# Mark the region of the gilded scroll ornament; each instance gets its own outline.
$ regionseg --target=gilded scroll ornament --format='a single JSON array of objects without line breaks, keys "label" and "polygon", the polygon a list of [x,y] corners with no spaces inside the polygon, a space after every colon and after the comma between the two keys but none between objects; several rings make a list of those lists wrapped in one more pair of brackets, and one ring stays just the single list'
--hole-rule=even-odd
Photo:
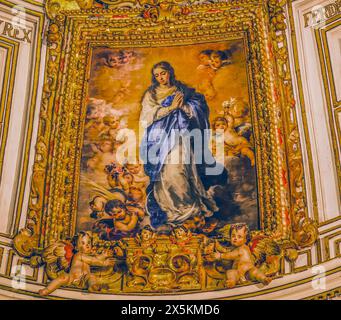
[{"label": "gilded scroll ornament", "polygon": [[286,27],[284,8],[286,4],[286,0],[280,1],[269,0],[268,4],[272,31],[272,35],[274,42],[274,52],[276,60],[284,91],[285,102],[287,106],[284,110],[285,122],[287,134],[287,140],[288,166],[289,164],[288,172],[290,184],[292,204],[291,217],[292,215],[292,227],[293,237],[300,248],[309,247],[315,243],[318,237],[318,233],[317,224],[311,219],[307,217],[307,209],[305,203],[305,191],[304,172],[300,138],[295,107],[296,105],[293,94],[291,81],[289,59],[287,49],[287,42],[285,33]]},{"label": "gilded scroll ornament", "polygon": [[[297,257],[297,249],[311,245],[316,239],[316,229],[306,215],[303,165],[293,99],[284,30],[283,8],[275,1],[268,2],[268,13],[262,1],[241,1],[212,3],[140,2],[134,6],[120,1],[100,1],[107,6],[97,7],[96,3],[71,1],[61,6],[49,1],[47,7],[51,21],[47,36],[48,50],[37,146],[26,229],[15,238],[15,247],[21,255],[31,259],[31,266],[44,266],[51,283],[39,293],[46,296],[63,285],[95,292],[156,293],[161,292],[213,290],[258,282],[266,285],[281,272],[283,258],[293,262]],[[178,118],[200,130],[213,128],[215,142],[223,145],[222,171],[210,186],[198,168],[180,166],[161,171],[162,179],[153,179],[154,169],[128,161],[117,162],[115,152],[128,141],[138,119],[146,120],[154,137],[153,143],[159,143],[156,124],[171,119],[164,127],[175,122],[172,114],[179,112]],[[212,148],[212,156],[218,159],[218,148]],[[193,89],[186,84],[187,78],[194,82]],[[128,113],[119,109],[127,104]],[[155,61],[158,56],[166,57],[161,61]],[[184,190],[175,189],[180,183]],[[237,234],[242,240],[234,242]],[[179,59],[184,51],[187,57]]]},{"label": "gilded scroll ornament", "polygon": [[[61,286],[69,286],[94,292],[108,293],[131,292],[166,292],[211,289],[212,280],[217,288],[232,287],[237,284],[247,284],[251,281],[269,281],[280,272],[280,268],[283,258],[289,258],[289,250],[293,249],[292,245],[288,243],[279,244],[269,237],[261,234],[252,235],[250,243],[242,249],[250,256],[249,269],[245,269],[242,278],[233,280],[234,268],[226,261],[228,253],[232,255],[236,246],[226,246],[202,236],[194,236],[184,228],[174,228],[171,237],[163,236],[157,236],[150,227],[146,227],[133,239],[127,239],[117,242],[107,242],[99,240],[97,235],[89,232],[80,232],[70,240],[60,240],[47,247],[39,254],[35,253],[31,258],[31,265],[35,267],[45,265],[46,274],[51,281],[48,286],[40,291],[40,295],[48,295]],[[239,224],[231,227],[241,230],[247,225]],[[235,237],[232,230],[231,236]]]},{"label": "gilded scroll ornament", "polygon": [[48,17],[52,19],[56,17],[59,12],[63,10],[76,10],[80,8],[76,0],[48,0],[45,6]]},{"label": "gilded scroll ornament", "polygon": [[38,246],[38,237],[35,233],[34,235],[31,230],[27,229],[22,229],[16,236],[14,239],[14,246],[19,255],[25,257],[30,257],[36,250]]}]

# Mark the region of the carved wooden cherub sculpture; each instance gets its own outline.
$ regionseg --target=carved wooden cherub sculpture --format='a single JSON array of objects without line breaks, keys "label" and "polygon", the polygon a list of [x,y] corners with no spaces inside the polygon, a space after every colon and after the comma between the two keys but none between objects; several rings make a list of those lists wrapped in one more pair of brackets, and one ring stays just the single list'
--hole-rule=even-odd
[{"label": "carved wooden cherub sculpture", "polygon": [[264,284],[269,284],[272,279],[264,274],[260,269],[255,266],[255,263],[249,247],[247,244],[249,240],[249,230],[246,224],[241,223],[232,225],[230,231],[230,235],[232,247],[230,248],[226,248],[221,246],[216,248],[221,252],[216,252],[206,255],[205,258],[207,261],[224,260],[232,260],[233,264],[232,269],[226,271],[226,287],[231,288],[244,281],[246,281],[246,275],[251,279],[249,280],[259,281]]},{"label": "carved wooden cherub sculpture", "polygon": [[182,246],[183,246],[189,243],[192,237],[192,233],[183,225],[178,225],[180,226],[174,226],[172,229],[170,237],[171,242],[177,245]]},{"label": "carved wooden cherub sculpture", "polygon": [[146,251],[153,251],[154,248],[156,244],[156,235],[157,235],[149,225],[145,225],[139,234],[137,234],[135,240],[137,244],[141,246],[141,248],[146,249],[148,250]]},{"label": "carved wooden cherub sculpture", "polygon": [[55,279],[49,283],[47,287],[39,291],[40,295],[44,296],[48,295],[60,287],[63,286],[73,285],[79,287],[88,287],[96,283],[96,276],[92,275],[90,269],[91,266],[108,267],[115,265],[115,259],[109,256],[107,251],[100,255],[96,255],[92,254],[92,234],[89,232],[80,232],[74,237],[72,241],[74,253],[71,260],[71,264],[69,273],[64,273],[60,275]]}]

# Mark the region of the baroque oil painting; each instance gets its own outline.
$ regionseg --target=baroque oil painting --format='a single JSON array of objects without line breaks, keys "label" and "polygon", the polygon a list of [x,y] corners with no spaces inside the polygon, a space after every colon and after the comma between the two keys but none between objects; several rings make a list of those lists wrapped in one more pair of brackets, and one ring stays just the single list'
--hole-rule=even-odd
[{"label": "baroque oil painting", "polygon": [[54,242],[45,249],[44,255],[52,262],[60,252],[62,264],[50,264],[53,271],[63,269],[66,273],[54,272],[51,276],[52,281],[38,293],[46,297],[61,286],[72,286],[98,293],[156,293],[231,288],[254,281],[267,285],[280,268],[281,249],[275,241],[262,233],[261,193],[259,151],[256,145],[257,124],[254,116],[255,110],[249,64],[247,43],[241,38],[234,40],[187,45],[124,48],[102,47],[89,47],[87,75],[78,131],[82,135],[77,163],[77,207],[74,218],[73,238]]},{"label": "baroque oil painting", "polygon": [[82,151],[76,231],[91,231],[97,233],[102,240],[116,240],[135,237],[141,230],[148,229],[160,235],[169,235],[174,228],[210,237],[226,226],[236,223],[246,223],[252,231],[259,229],[260,216],[257,198],[257,185],[256,154],[253,131],[245,45],[243,39],[226,42],[151,48],[115,48],[97,47],[92,49]]},{"label": "baroque oil painting", "polygon": [[[8,223],[0,238],[0,283],[12,296],[54,299],[160,300],[277,298],[282,296],[304,298],[328,294],[321,289],[314,293],[306,288],[311,266],[325,266],[330,280],[335,279],[338,238],[334,237],[337,217],[318,210],[320,186],[315,185],[313,172],[316,164],[311,157],[307,138],[299,129],[317,132],[305,119],[304,104],[300,92],[300,77],[290,79],[300,67],[300,38],[291,33],[296,23],[293,1],[260,0],[256,1],[144,1],[130,2],[114,1],[48,0],[43,7],[30,3],[28,15],[38,12],[29,19],[32,26],[32,65],[27,70],[35,75],[12,79],[9,71],[8,104],[18,114],[15,89],[27,87],[27,113],[18,132],[8,121],[10,145],[17,146],[16,141],[26,141],[21,149],[4,155],[4,162],[21,164],[5,176],[4,194],[14,205],[2,214]],[[329,26],[323,25],[318,43],[321,60]],[[4,21],[8,37],[14,40],[16,27]],[[292,288],[299,288],[300,294],[287,295],[288,278]],[[17,58],[13,56],[13,68],[22,64],[20,50]],[[329,79],[326,71],[321,77],[321,84]],[[8,190],[17,191],[8,197]]]}]

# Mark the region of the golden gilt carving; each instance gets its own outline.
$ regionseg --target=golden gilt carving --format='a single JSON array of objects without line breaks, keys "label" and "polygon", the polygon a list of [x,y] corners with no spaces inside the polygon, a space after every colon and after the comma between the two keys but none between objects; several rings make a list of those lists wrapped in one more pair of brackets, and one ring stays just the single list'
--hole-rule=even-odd
[{"label": "golden gilt carving", "polygon": [[52,124],[51,119],[53,104],[53,99],[57,86],[58,68],[60,59],[59,55],[61,51],[63,17],[59,17],[54,22],[50,24],[47,38],[49,49],[49,55],[46,64],[46,71],[47,75],[44,84],[42,101],[40,113],[40,125],[38,131],[38,140],[36,146],[35,163],[34,163],[31,186],[26,223],[26,228],[20,231],[14,240],[14,246],[20,255],[28,257],[39,247],[39,240],[44,241],[44,217],[43,219],[45,193],[48,189],[49,185],[46,178],[46,171],[50,155],[49,150]]},{"label": "golden gilt carving", "polygon": [[274,52],[280,76],[282,80],[280,84],[283,88],[285,103],[287,107],[283,109],[285,120],[285,129],[287,133],[287,137],[286,141],[288,157],[288,173],[290,184],[292,207],[291,213],[293,238],[301,248],[308,247],[314,244],[318,237],[317,223],[307,217],[307,212],[305,200],[304,172],[300,138],[295,107],[296,105],[293,95],[287,44],[285,32],[287,27],[286,26],[284,11],[283,7],[286,3],[286,0],[277,1],[275,0],[268,1],[271,26],[274,47]]},{"label": "golden gilt carving", "polygon": [[[175,228],[171,237],[165,236],[156,236],[151,229],[145,228],[134,238],[129,238],[116,242],[100,241],[96,235],[88,232],[82,232],[78,234],[71,240],[60,240],[46,247],[40,254],[34,253],[30,260],[33,267],[44,266],[48,278],[52,280],[46,289],[40,290],[42,295],[48,295],[61,286],[69,286],[94,292],[106,293],[135,292],[167,292],[224,288],[230,268],[232,263],[209,259],[215,255],[233,251],[233,247],[225,246],[204,236],[195,236],[181,228]],[[254,265],[260,273],[266,275],[269,279],[279,273],[282,261],[285,257],[289,261],[294,261],[294,255],[295,249],[290,242],[278,243],[271,238],[260,233],[252,234],[252,239],[249,245]],[[82,273],[78,272],[77,259],[81,256],[85,264],[82,268]],[[240,285],[257,280],[251,276],[238,282]],[[78,240],[80,239],[89,241],[90,246],[84,247]]]},{"label": "golden gilt carving", "polygon": [[59,12],[63,11],[85,9],[89,9],[93,7],[94,5],[94,0],[47,0],[45,6],[48,17],[52,19],[56,17]]},{"label": "golden gilt carving", "polygon": [[55,242],[49,246],[39,255],[33,255],[30,260],[32,266],[37,267],[46,264],[45,271],[50,280],[52,280],[46,288],[41,290],[40,294],[44,296],[49,294],[62,286],[71,286],[82,289],[86,289],[92,292],[107,292],[120,290],[120,281],[122,277],[122,272],[118,272],[120,267],[119,262],[123,255],[122,243],[118,244],[105,243],[97,238],[90,232],[81,232],[75,236],[70,240],[63,240]]},{"label": "golden gilt carving", "polygon": [[[253,89],[252,102],[254,107],[252,113],[255,123],[255,138],[260,151],[257,155],[259,183],[259,204],[262,214],[261,231],[251,234],[251,241],[245,249],[251,251],[249,270],[260,272],[267,277],[273,277],[280,273],[283,259],[294,261],[297,257],[297,249],[312,245],[317,239],[317,230],[313,222],[308,219],[305,207],[304,175],[301,150],[289,69],[285,32],[286,28],[282,5],[286,3],[270,0],[268,4],[269,13],[265,11],[262,1],[223,3],[181,6],[174,1],[153,2],[154,7],[148,2],[141,1],[129,10],[125,8],[117,9],[120,4],[126,7],[131,6],[119,1],[101,1],[115,9],[96,8],[91,1],[47,1],[46,8],[51,20],[47,37],[48,49],[45,78],[35,159],[26,229],[20,232],[13,242],[19,254],[30,258],[33,266],[45,265],[49,279],[59,279],[57,285],[68,285],[96,292],[151,292],[179,290],[209,290],[226,287],[227,271],[231,270],[231,263],[220,255],[229,251],[230,225],[219,231],[219,237],[214,239],[188,232],[180,240],[175,236],[150,235],[142,240],[142,233],[134,238],[127,238],[121,243],[99,240],[96,234],[91,236],[91,250],[88,254],[87,272],[82,279],[73,279],[70,256],[82,250],[69,240],[75,235],[75,219],[77,212],[77,195],[80,172],[79,168],[84,104],[87,98],[89,48],[96,45],[116,48],[146,45],[153,46],[218,41],[243,37],[247,44],[247,53],[249,62],[248,73]],[[271,27],[271,38],[264,37],[269,22]],[[235,279],[234,286],[253,279]],[[54,290],[55,283],[41,294],[48,294]],[[114,258],[106,266],[107,258]]]},{"label": "golden gilt carving", "polygon": [[136,241],[135,245],[131,239],[127,247],[127,260],[128,272],[125,283],[125,291],[129,291],[136,292],[137,287],[142,291],[150,292],[164,290],[169,291],[190,289],[194,290],[202,288],[200,281],[202,278],[200,272],[200,250],[202,237],[192,238],[190,232],[173,231],[174,236],[170,238],[166,236],[156,238],[152,230],[148,229],[144,229],[138,237],[142,238],[144,242],[148,242],[155,237],[154,245],[146,247],[142,242]]},{"label": "golden gilt carving", "polygon": [[63,10],[75,10],[80,9],[79,5],[78,5],[76,0],[47,0],[45,6],[48,17],[52,19],[55,18],[58,13]]}]

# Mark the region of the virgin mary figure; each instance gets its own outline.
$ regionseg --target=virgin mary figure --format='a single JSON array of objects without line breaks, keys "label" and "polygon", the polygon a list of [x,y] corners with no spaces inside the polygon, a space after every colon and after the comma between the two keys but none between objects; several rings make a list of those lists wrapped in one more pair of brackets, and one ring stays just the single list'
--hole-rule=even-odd
[{"label": "virgin mary figure", "polygon": [[[208,167],[216,166],[213,156],[208,149],[209,121],[209,110],[204,96],[176,79],[173,67],[167,62],[160,62],[152,67],[152,83],[143,96],[140,121],[146,129],[140,147],[140,155],[144,163],[145,172],[150,178],[151,182],[147,190],[147,201],[146,208],[151,220],[151,225],[155,228],[165,225],[176,225],[196,216],[212,216],[218,209],[214,200],[207,191],[210,184],[210,178],[206,173]],[[195,148],[193,140],[200,141],[200,148]]]}]

